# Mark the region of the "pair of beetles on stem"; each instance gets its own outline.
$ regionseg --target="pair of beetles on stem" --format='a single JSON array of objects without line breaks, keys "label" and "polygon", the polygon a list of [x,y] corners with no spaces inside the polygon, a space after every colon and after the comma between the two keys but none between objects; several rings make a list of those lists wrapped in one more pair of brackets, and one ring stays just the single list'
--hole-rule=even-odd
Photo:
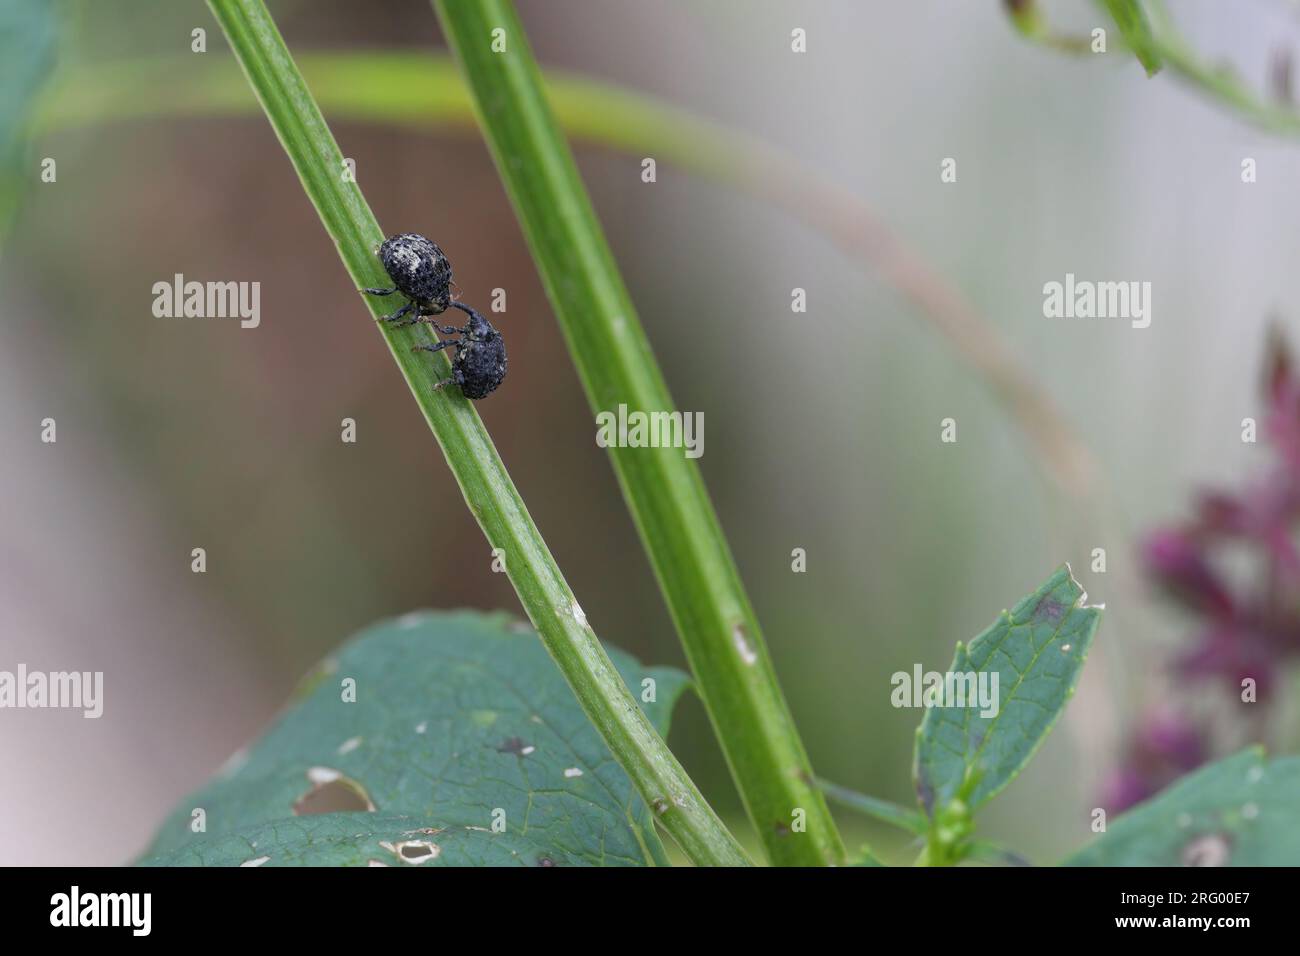
[{"label": "pair of beetles on stem", "polygon": [[[452,376],[436,384],[438,390],[449,384],[457,385],[467,399],[482,399],[495,390],[505,378],[507,362],[503,337],[482,314],[451,297],[452,272],[449,260],[436,244],[421,235],[408,233],[391,236],[379,247],[378,255],[394,287],[390,288],[366,288],[362,292],[382,296],[400,293],[408,299],[407,304],[379,320],[393,323],[410,313],[410,318],[397,323],[397,327],[428,323],[441,333],[461,337],[417,346],[413,350],[434,352],[453,347],[457,350],[452,363]],[[443,326],[430,316],[437,316],[451,306],[469,315],[465,327]]]}]

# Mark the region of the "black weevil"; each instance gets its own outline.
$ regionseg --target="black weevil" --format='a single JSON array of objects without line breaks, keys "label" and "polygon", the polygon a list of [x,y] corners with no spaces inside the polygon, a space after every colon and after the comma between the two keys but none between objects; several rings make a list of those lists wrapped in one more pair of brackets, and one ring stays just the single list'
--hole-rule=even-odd
[{"label": "black weevil", "polygon": [[386,289],[376,288],[364,289],[366,293],[383,296],[399,292],[411,301],[390,315],[382,317],[382,321],[394,321],[414,309],[421,315],[441,314],[449,306],[451,299],[450,287],[452,272],[449,260],[435,243],[418,234],[398,234],[386,239],[378,249],[378,256],[395,287]]},{"label": "black weevil", "polygon": [[[379,247],[378,256],[395,287],[387,289],[369,288],[362,290],[371,295],[389,295],[398,291],[410,301],[379,321],[394,321],[413,311],[415,316],[397,324],[403,326],[425,321],[444,334],[458,334],[461,338],[417,346],[414,350],[438,351],[450,347],[458,349],[452,363],[453,375],[434,386],[440,389],[448,384],[458,385],[467,399],[482,399],[495,390],[506,376],[507,360],[503,338],[485,317],[470,307],[453,299],[451,292],[452,271],[449,260],[437,245],[421,235],[408,233],[391,236]],[[441,326],[428,316],[441,314],[450,306],[464,311],[470,317],[465,327]]]},{"label": "black weevil", "polygon": [[466,312],[470,319],[463,328],[436,326],[443,334],[461,334],[459,339],[416,346],[415,351],[423,350],[433,352],[455,346],[457,352],[452,362],[452,377],[436,384],[437,389],[451,383],[459,386],[464,396],[470,399],[482,399],[495,390],[504,379],[507,368],[506,350],[502,336],[483,315],[461,302],[451,301],[450,306]]}]

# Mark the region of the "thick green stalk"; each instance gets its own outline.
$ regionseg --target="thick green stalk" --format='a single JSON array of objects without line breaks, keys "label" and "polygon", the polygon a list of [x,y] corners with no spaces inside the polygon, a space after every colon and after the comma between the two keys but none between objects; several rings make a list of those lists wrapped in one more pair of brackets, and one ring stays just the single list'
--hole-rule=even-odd
[{"label": "thick green stalk", "polygon": [[[682,448],[609,448],[618,479],[662,588],[695,677],[744,804],[773,862],[790,866],[843,863],[844,849],[822,794],[813,786],[810,765],[780,690],[759,627],[695,462],[684,457]],[[674,411],[674,406],[566,143],[544,94],[541,76],[513,6],[508,0],[434,0],[437,12],[474,96],[481,127],[511,199],[594,412],[616,412],[620,405],[646,413]]]},{"label": "thick green stalk", "polygon": [[[474,407],[454,390],[435,391],[434,384],[447,375],[450,366],[442,354],[413,353],[410,347],[430,337],[423,331],[384,328],[382,332],[418,404],[437,439],[468,504],[492,547],[505,549],[507,572],[531,621],[589,717],[660,822],[695,864],[741,865],[749,862],[740,846],[721,823],[642,712],[599,643],[511,481]],[[388,284],[374,253],[384,235],[356,183],[344,177],[344,158],[261,0],[209,0],[209,4],[354,282],[360,287]],[[382,300],[365,297],[374,316],[383,312]]]}]

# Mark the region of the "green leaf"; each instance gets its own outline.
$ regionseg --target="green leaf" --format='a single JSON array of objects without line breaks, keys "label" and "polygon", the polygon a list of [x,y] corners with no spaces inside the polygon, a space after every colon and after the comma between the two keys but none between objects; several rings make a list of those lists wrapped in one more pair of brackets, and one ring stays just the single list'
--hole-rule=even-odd
[{"label": "green leaf", "polygon": [[[175,810],[157,836],[145,863],[168,865],[236,865],[266,857],[265,865],[313,864],[366,865],[370,860],[396,865],[543,864],[637,865],[666,863],[649,810],[586,717],[532,629],[506,615],[462,611],[417,613],[367,629],[310,678],[299,700],[249,752]],[[626,653],[608,651],[625,682],[639,692],[646,677],[655,680],[655,701],[640,705],[658,731],[666,734],[673,706],[688,680],[674,669],[643,667]],[[206,833],[191,832],[194,809],[204,810]],[[506,832],[492,833],[494,809],[505,812]],[[355,681],[355,702],[344,701],[344,680]]]},{"label": "green leaf", "polygon": [[1300,757],[1292,756],[1268,761],[1262,748],[1254,746],[1186,776],[1166,790],[1116,819],[1104,834],[1064,861],[1067,866],[1176,866],[1180,865],[1291,866],[1300,858]]},{"label": "green leaf", "polygon": [[929,707],[918,730],[914,764],[914,781],[920,802],[933,820],[938,810],[959,799],[971,811],[995,795],[1020,772],[1050,730],[1072,693],[1097,627],[1101,608],[1084,606],[1085,594],[1066,566],[1062,567],[1039,589],[1001,617],[966,648],[960,642],[950,672],[986,674],[989,690],[997,677],[997,713],[982,717],[980,706]]},{"label": "green leaf", "polygon": [[1106,7],[1120,31],[1124,39],[1146,71],[1148,76],[1152,76],[1160,70],[1163,64],[1161,55],[1146,14],[1139,0],[1105,0]]},{"label": "green leaf", "polygon": [[574,858],[522,835],[507,833],[499,834],[461,827],[433,828],[426,819],[385,814],[330,813],[261,823],[188,844],[142,861],[143,866],[333,866],[418,865],[451,866],[581,865],[586,860]]}]

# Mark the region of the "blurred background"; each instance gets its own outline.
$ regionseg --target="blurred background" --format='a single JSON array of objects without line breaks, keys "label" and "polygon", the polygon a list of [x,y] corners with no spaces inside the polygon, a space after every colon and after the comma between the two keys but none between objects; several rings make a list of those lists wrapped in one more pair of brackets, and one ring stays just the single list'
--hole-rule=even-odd
[{"label": "blurred background", "polygon": [[[641,182],[642,155],[578,143],[578,162],[679,407],[706,415],[704,471],[816,771],[845,785],[908,804],[915,712],[889,706],[892,672],[947,668],[953,651],[1067,561],[1106,614],[1077,698],[1028,771],[981,816],[981,833],[1049,863],[1088,839],[1090,814],[1149,708],[1210,691],[1167,676],[1163,654],[1187,635],[1188,621],[1155,597],[1138,562],[1142,533],[1187,514],[1195,487],[1236,484],[1268,464],[1266,445],[1242,443],[1241,419],[1265,416],[1258,379],[1268,325],[1295,326],[1300,149],[1249,126],[1166,73],[1148,81],[1129,55],[1071,57],[1024,42],[996,1],[891,3],[518,0],[540,63],[639,92],[750,135],[790,155],[807,181],[860,206],[958,294],[1051,400],[1096,467],[1085,494],[1056,488],[989,385],[883,271],[765,199],[660,161],[655,184]],[[421,607],[518,608],[415,406],[261,112],[213,116],[65,124],[22,146],[23,193],[0,266],[0,668],[104,670],[105,716],[96,722],[71,711],[0,710],[0,864],[120,864],[140,851],[167,810],[263,728],[312,664],[368,622]],[[681,652],[519,230],[486,150],[471,129],[441,123],[416,132],[345,120],[332,126],[386,232],[425,232],[450,254],[464,300],[486,309],[494,287],[507,289],[510,380],[478,410],[598,635],[647,661],[684,666]],[[232,58],[203,3],[104,0],[59,6],[58,68],[118,71],[165,56],[185,65]],[[447,51],[426,1],[270,3],[291,51]],[[1202,54],[1230,58],[1258,88],[1300,39],[1300,7],[1284,0],[1175,2],[1178,24]],[[1043,318],[1043,285],[1070,272],[1084,279],[1151,282],[1152,324]],[[261,282],[261,324],[154,318],[152,285],[178,273],[189,279]],[[747,826],[699,702],[687,700],[670,741],[711,800],[737,829]],[[891,860],[911,859],[901,839],[844,814],[847,841],[873,840]],[[1060,28],[1086,32],[1098,19],[1088,4],[1043,4]],[[939,442],[943,418],[958,419],[957,444]],[[57,159],[57,183],[40,182],[40,159]],[[792,28],[807,30],[807,54],[790,52]],[[793,288],[807,290],[808,313],[791,314]],[[340,442],[341,419],[356,419],[357,443]],[[1242,158],[1257,160],[1258,182],[1242,184]],[[791,573],[791,549],[806,549],[807,573]],[[207,573],[190,572],[194,547],[207,549]],[[57,444],[39,441],[45,417],[57,420]],[[195,27],[207,30],[207,53],[189,52]],[[944,158],[957,159],[957,182],[939,181]],[[1105,573],[1093,571],[1093,548],[1106,549]]]}]

